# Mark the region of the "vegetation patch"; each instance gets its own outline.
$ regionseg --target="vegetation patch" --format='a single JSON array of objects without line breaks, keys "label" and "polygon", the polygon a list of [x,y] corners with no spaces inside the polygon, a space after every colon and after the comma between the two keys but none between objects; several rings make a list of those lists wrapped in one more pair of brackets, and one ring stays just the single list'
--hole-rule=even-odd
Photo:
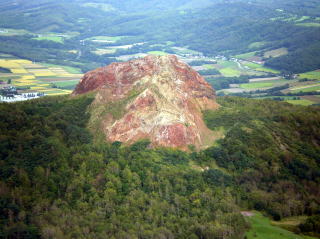
[{"label": "vegetation patch", "polygon": [[294,232],[299,232],[299,228],[298,227],[300,224],[305,222],[308,217],[306,216],[296,216],[292,217],[288,217],[283,219],[279,221],[273,221],[272,220],[271,225],[273,225],[281,227],[286,230]]},{"label": "vegetation patch", "polygon": [[285,55],[289,54],[288,53],[288,49],[286,48],[281,48],[277,49],[265,52],[264,55],[265,58],[275,57],[279,57]]},{"label": "vegetation patch", "polygon": [[[252,43],[248,46],[250,50],[251,49],[260,48],[264,46],[267,42],[262,41],[260,42],[256,42]],[[240,58],[242,58],[241,56]]]},{"label": "vegetation patch", "polygon": [[285,101],[291,104],[298,105],[308,106],[314,104],[314,102],[309,100],[303,99],[299,99],[301,100],[287,100]]},{"label": "vegetation patch", "polygon": [[277,226],[272,225],[269,219],[258,212],[253,212],[253,216],[246,217],[249,222],[251,223],[251,227],[250,231],[246,233],[246,235],[248,239],[268,239],[272,238],[281,239],[312,239],[311,237],[307,237],[295,234],[294,233],[284,229]]},{"label": "vegetation patch", "polygon": [[161,51],[149,51],[148,54],[162,56],[168,55],[168,53]]},{"label": "vegetation patch", "polygon": [[299,73],[299,78],[304,79],[309,79],[320,80],[320,72],[318,69],[317,71],[313,71],[300,74]]},{"label": "vegetation patch", "polygon": [[275,84],[272,82],[259,82],[257,83],[251,83],[245,84],[241,84],[240,87],[244,89],[253,89],[266,88],[271,87]]},{"label": "vegetation patch", "polygon": [[237,77],[241,75],[241,72],[235,69],[227,67],[228,68],[224,68],[220,70],[219,70],[222,75],[226,77]]},{"label": "vegetation patch", "polygon": [[57,36],[40,36],[32,39],[38,40],[42,40],[51,41],[59,43],[64,43],[64,41],[63,37]]},{"label": "vegetation patch", "polygon": [[314,22],[308,22],[304,23],[300,23],[296,24],[297,26],[312,27],[320,27],[320,23]]},{"label": "vegetation patch", "polygon": [[269,73],[278,74],[280,73],[280,71],[265,67],[259,67],[254,69],[257,71],[260,71]]},{"label": "vegetation patch", "polygon": [[296,93],[303,92],[307,92],[320,91],[320,85],[318,84],[316,85],[312,85],[306,86],[296,87],[291,89],[290,88],[291,92]]},{"label": "vegetation patch", "polygon": [[252,57],[255,56],[256,52],[254,51],[255,52],[250,52],[238,55],[234,56],[237,58],[242,59],[247,59]]},{"label": "vegetation patch", "polygon": [[82,74],[82,72],[80,68],[68,66],[56,65],[54,64],[42,63],[43,66],[46,66],[51,68],[53,67],[57,68],[61,68],[65,70],[67,72],[73,74]]}]

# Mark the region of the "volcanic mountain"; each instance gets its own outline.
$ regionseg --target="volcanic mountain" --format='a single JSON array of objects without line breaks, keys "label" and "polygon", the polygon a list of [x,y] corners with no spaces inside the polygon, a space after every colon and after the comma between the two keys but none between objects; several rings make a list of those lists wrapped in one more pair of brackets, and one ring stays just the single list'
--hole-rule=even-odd
[{"label": "volcanic mountain", "polygon": [[114,63],[87,73],[74,90],[73,95],[95,92],[95,99],[91,106],[91,120],[90,127],[104,133],[107,141],[119,141],[130,144],[138,140],[147,138],[151,141],[153,146],[159,146],[174,147],[187,150],[189,145],[193,145],[198,149],[204,147],[214,139],[213,132],[207,128],[202,118],[202,111],[205,110],[218,108],[215,98],[215,91],[196,71],[173,55],[166,56],[148,56],[144,58],[122,63]]}]

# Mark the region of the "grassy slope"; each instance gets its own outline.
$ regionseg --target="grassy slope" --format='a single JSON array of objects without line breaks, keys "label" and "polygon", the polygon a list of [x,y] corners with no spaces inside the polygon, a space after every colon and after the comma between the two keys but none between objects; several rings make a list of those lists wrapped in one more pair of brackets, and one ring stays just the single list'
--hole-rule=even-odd
[{"label": "grassy slope", "polygon": [[276,226],[271,225],[270,220],[266,217],[259,213],[255,212],[255,215],[251,217],[247,217],[250,222],[252,226],[250,230],[246,235],[248,239],[311,239],[314,237],[310,237],[298,235],[286,230]]}]

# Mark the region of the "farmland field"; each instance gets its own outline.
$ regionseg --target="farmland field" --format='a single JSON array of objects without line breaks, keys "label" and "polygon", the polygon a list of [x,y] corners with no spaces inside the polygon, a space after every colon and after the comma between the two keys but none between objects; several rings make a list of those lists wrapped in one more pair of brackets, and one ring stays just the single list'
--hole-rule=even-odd
[{"label": "farmland field", "polygon": [[315,85],[304,86],[291,88],[290,90],[295,93],[301,92],[305,92],[320,91],[320,84],[313,84]]},{"label": "farmland field", "polygon": [[320,72],[319,70],[317,71],[313,71],[300,74],[299,73],[299,78],[304,79],[302,78],[311,79],[320,80]]},{"label": "farmland field", "polygon": [[241,59],[247,59],[254,56],[256,52],[250,52],[248,53],[237,55],[234,57]]},{"label": "farmland field", "polygon": [[[193,50],[183,47],[172,47],[171,49],[177,54],[193,54],[197,55],[201,54],[200,52]],[[167,42],[167,45],[171,45],[175,43],[173,42]]]},{"label": "farmland field", "polygon": [[313,22],[309,22],[307,23],[301,23],[295,24],[299,26],[312,27],[320,27],[320,23]]},{"label": "farmland field", "polygon": [[255,83],[241,84],[241,88],[246,89],[253,89],[266,88],[271,87],[275,84],[271,82],[258,82],[260,83]]},{"label": "farmland field", "polygon": [[67,72],[73,74],[80,74],[82,73],[80,69],[78,68],[68,66],[64,66],[51,64],[43,63],[42,65],[51,68],[49,67],[54,68],[61,68]]},{"label": "farmland field", "polygon": [[285,101],[291,104],[298,105],[308,106],[314,104],[314,102],[309,100],[303,99],[299,99],[301,100],[287,100]]},{"label": "farmland field", "polygon": [[6,58],[8,59],[0,59],[0,67],[8,70],[13,73],[0,73],[0,80],[7,80],[11,79],[11,85],[19,87],[19,89],[23,89],[22,92],[42,92],[48,95],[55,95],[70,94],[75,86],[79,81],[82,76],[80,69],[72,67],[67,66],[63,66],[41,63],[36,64],[28,60],[11,58],[12,59]]},{"label": "farmland field", "polygon": [[259,48],[265,45],[267,43],[265,42],[253,42],[255,43],[251,43],[249,46],[249,49],[255,48]]},{"label": "farmland field", "polygon": [[56,36],[43,36],[34,38],[36,40],[44,40],[53,41],[59,43],[63,43],[64,41],[62,37]]},{"label": "farmland field", "polygon": [[271,50],[264,53],[264,57],[268,58],[271,57],[277,57],[282,56],[288,54],[288,49],[286,48],[278,48],[280,49]]},{"label": "farmland field", "polygon": [[264,67],[259,67],[254,70],[268,73],[278,74],[281,72],[270,68]]},{"label": "farmland field", "polygon": [[251,62],[244,62],[243,65],[248,67],[256,71],[259,71],[268,73],[272,73],[276,74],[280,73],[279,71],[269,68],[263,66],[263,65]]},{"label": "farmland field", "polygon": [[203,65],[205,69],[209,70],[210,69],[215,69],[213,65],[209,64],[204,64],[206,65]]},{"label": "farmland field", "polygon": [[241,72],[235,69],[227,67],[228,68],[224,68],[220,70],[219,70],[222,75],[226,77],[230,77],[239,76],[241,75]]},{"label": "farmland field", "polygon": [[117,49],[113,48],[99,48],[94,51],[92,52],[98,55],[112,54],[116,52]]},{"label": "farmland field", "polygon": [[168,55],[168,53],[161,51],[149,51],[148,54],[154,55],[165,56],[163,55]]}]

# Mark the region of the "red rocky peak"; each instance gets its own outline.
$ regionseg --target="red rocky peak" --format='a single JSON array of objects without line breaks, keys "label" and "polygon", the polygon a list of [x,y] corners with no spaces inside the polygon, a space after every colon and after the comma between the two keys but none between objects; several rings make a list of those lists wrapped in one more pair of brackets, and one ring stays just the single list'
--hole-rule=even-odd
[{"label": "red rocky peak", "polygon": [[[208,109],[217,109],[218,105],[215,100],[215,93],[211,86],[194,70],[175,56],[148,56],[144,58],[123,63],[114,63],[108,66],[97,69],[87,73],[80,82],[73,93],[75,95],[90,92],[96,92],[96,96],[92,107],[93,115],[100,118],[98,127],[104,132],[108,141],[119,141],[130,144],[140,139],[149,138],[154,146],[166,146],[187,149],[189,144],[199,148],[207,146],[213,139],[212,133],[205,125],[202,118],[202,111]],[[116,114],[114,107],[118,107]]]}]

